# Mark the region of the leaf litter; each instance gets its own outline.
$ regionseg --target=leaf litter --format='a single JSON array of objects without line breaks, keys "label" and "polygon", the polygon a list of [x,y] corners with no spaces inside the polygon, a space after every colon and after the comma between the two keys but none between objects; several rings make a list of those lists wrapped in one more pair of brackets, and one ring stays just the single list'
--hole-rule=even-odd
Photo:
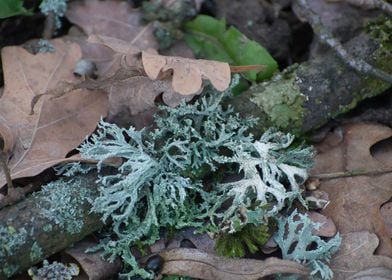
[{"label": "leaf litter", "polygon": [[[30,114],[30,104],[32,99],[39,94],[55,88],[60,81],[76,81],[70,70],[81,56],[81,51],[78,45],[66,43],[61,40],[54,40],[53,42],[57,52],[33,55],[20,47],[7,47],[2,49],[2,57],[5,81],[4,92],[0,100],[0,115],[2,126],[1,134],[11,151],[8,164],[12,179],[33,176],[54,165],[69,160],[65,157],[68,152],[76,148],[86,136],[93,132],[99,119],[107,113],[107,96],[102,92],[82,90],[73,92],[58,99],[51,99],[44,96],[36,105],[36,110],[34,114]],[[4,186],[6,180],[4,172],[0,170],[0,185]]]}]

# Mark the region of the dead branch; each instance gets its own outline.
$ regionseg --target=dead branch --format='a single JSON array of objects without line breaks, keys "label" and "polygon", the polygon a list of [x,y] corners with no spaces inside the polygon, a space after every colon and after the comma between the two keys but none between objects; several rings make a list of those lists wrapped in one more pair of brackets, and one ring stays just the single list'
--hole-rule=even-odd
[{"label": "dead branch", "polygon": [[392,76],[386,72],[383,71],[372,66],[368,63],[357,56],[354,56],[347,51],[343,46],[322,23],[320,18],[318,14],[314,13],[309,5],[308,0],[297,0],[297,2],[302,9],[304,15],[312,27],[313,31],[317,34],[321,41],[331,47],[342,60],[346,64],[357,71],[366,75],[371,75],[392,84]]},{"label": "dead branch", "polygon": [[[226,102],[234,105],[236,109],[244,115],[258,116],[260,121],[254,131],[258,134],[270,126],[275,126],[282,130],[298,133],[303,133],[322,126],[330,119],[355,107],[357,103],[367,98],[375,96],[384,92],[391,87],[390,83],[378,79],[372,76],[365,76],[343,62],[333,49],[329,52],[299,65],[293,66],[274,77],[271,81],[251,87],[248,91],[238,96],[231,98]],[[351,53],[350,57],[361,57],[386,72],[392,72],[392,64],[388,63],[392,58],[392,53],[384,48],[382,44],[364,32],[343,45],[345,49],[349,49]]]}]

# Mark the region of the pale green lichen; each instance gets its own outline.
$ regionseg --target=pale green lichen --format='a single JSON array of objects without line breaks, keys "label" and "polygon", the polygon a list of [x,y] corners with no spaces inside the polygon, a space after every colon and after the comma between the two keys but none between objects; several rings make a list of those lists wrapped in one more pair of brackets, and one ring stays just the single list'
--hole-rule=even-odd
[{"label": "pale green lichen", "polygon": [[38,52],[43,53],[51,53],[55,52],[55,49],[52,43],[49,41],[45,39],[40,39],[37,44],[38,44]]},{"label": "pale green lichen", "polygon": [[40,5],[39,7],[42,13],[46,15],[47,17],[51,12],[54,16],[55,22],[55,26],[57,29],[61,28],[61,17],[63,17],[64,16],[67,9],[67,0],[43,0]]},{"label": "pale green lichen", "polygon": [[[223,95],[211,90],[193,104],[182,103],[178,108],[161,107],[160,116],[156,118],[156,128],[151,131],[120,128],[113,124],[101,122],[97,133],[81,146],[80,151],[82,157],[98,161],[100,195],[93,203],[93,211],[102,215],[104,221],[110,219],[115,238],[107,238],[95,249],[104,249],[106,256],[113,260],[120,255],[124,264],[124,273],[120,276],[129,280],[135,273],[150,279],[152,274],[138,267],[136,260],[130,250],[130,246],[142,246],[151,244],[160,238],[160,228],[177,229],[190,226],[218,233],[234,233],[240,231],[248,224],[258,227],[266,224],[268,218],[296,199],[302,200],[299,186],[307,177],[306,169],[311,165],[312,150],[293,145],[293,136],[284,134],[272,129],[267,131],[260,139],[254,140],[249,130],[257,121],[253,118],[243,119],[231,108],[223,108],[220,104]],[[201,179],[211,173],[219,174],[221,171],[240,174],[238,181],[227,183],[214,182],[208,191],[204,188]],[[122,158],[123,162],[116,174],[109,175],[101,172],[106,160],[113,157]],[[62,170],[72,175],[81,165],[73,165],[67,169]],[[255,247],[249,244],[252,251]]]},{"label": "pale green lichen", "polygon": [[0,270],[1,272],[2,270],[2,272],[7,278],[12,276],[13,275],[19,270],[19,266],[17,265],[7,265]]},{"label": "pale green lichen", "polygon": [[[76,179],[73,179],[69,181],[59,180],[54,181],[44,186],[39,194],[42,198],[39,207],[41,209],[40,214],[43,217],[49,220],[64,230],[71,234],[76,234],[80,232],[84,226],[83,219],[83,212],[82,208],[83,204],[91,202],[92,198],[91,191],[82,187],[82,182],[80,178]],[[51,230],[48,225],[45,230]]]},{"label": "pale green lichen", "polygon": [[67,265],[61,264],[63,263],[54,262],[50,264],[47,260],[43,260],[43,266],[40,268],[33,267],[28,270],[28,273],[32,280],[70,280],[79,274],[80,270],[77,264],[71,263]]},{"label": "pale green lichen", "polygon": [[251,101],[256,104],[260,109],[261,107],[263,111],[268,117],[268,121],[275,126],[284,130],[293,129],[297,129],[302,126],[303,114],[303,105],[306,100],[306,98],[301,92],[299,85],[300,82],[294,73],[286,74],[277,82],[267,82],[256,86],[251,89],[252,95]]},{"label": "pale green lichen", "polygon": [[53,230],[53,226],[50,224],[45,224],[43,227],[43,231],[46,232],[51,232]]},{"label": "pale green lichen", "polygon": [[4,262],[6,261],[8,257],[12,256],[14,252],[24,245],[28,236],[28,235],[27,231],[23,228],[22,228],[18,230],[11,226],[6,227],[2,226],[0,229],[0,262]]},{"label": "pale green lichen", "polygon": [[30,253],[30,259],[33,263],[41,259],[43,255],[43,253],[42,249],[38,244],[37,242],[34,242],[31,248]]},{"label": "pale green lichen", "polygon": [[298,213],[296,209],[287,217],[278,219],[278,231],[275,237],[275,240],[280,248],[281,248],[283,259],[293,260],[306,265],[311,270],[310,279],[316,279],[329,280],[333,278],[333,271],[329,268],[328,263],[333,254],[338,251],[341,241],[339,234],[327,241],[322,240],[319,236],[315,235],[314,231],[319,229],[322,224],[313,222],[307,215]]},{"label": "pale green lichen", "polygon": [[28,234],[26,230],[22,228],[18,230],[11,226],[6,227],[2,226],[0,228],[0,263],[5,264],[0,270],[6,277],[10,277],[20,268],[16,265],[10,265],[6,264],[8,258],[12,256],[17,250],[25,244]]}]

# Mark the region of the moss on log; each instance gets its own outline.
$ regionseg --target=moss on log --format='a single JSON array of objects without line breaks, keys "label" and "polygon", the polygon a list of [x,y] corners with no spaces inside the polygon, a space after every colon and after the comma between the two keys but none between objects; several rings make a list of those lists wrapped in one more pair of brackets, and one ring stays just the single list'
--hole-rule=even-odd
[{"label": "moss on log", "polygon": [[28,268],[55,253],[60,251],[85,237],[103,226],[98,215],[89,213],[92,205],[88,202],[97,198],[98,192],[95,182],[97,174],[88,174],[65,180],[61,179],[48,184],[40,191],[18,203],[0,211],[0,279],[5,279]]},{"label": "moss on log", "polygon": [[[365,76],[349,68],[331,50],[326,54],[299,65],[293,66],[274,77],[271,81],[253,86],[246,92],[229,100],[239,112],[245,115],[252,115],[260,118],[257,129],[264,130],[272,125],[282,130],[297,133],[303,133],[321,126],[330,119],[348,111],[356,106],[358,102],[382,93],[392,85],[370,76]],[[372,65],[389,73],[392,73],[392,52],[376,40],[371,38],[367,34],[362,33],[345,44],[345,48],[356,57],[362,58]]]}]

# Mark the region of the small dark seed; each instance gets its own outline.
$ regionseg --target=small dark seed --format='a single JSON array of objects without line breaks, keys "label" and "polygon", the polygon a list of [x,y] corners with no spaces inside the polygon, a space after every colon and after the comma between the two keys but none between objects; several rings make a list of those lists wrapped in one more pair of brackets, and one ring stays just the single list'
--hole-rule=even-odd
[{"label": "small dark seed", "polygon": [[147,260],[146,269],[152,271],[156,273],[159,273],[162,269],[164,261],[162,257],[158,255],[156,255],[151,257]]},{"label": "small dark seed", "polygon": [[193,242],[188,239],[182,239],[180,243],[180,247],[183,248],[196,248],[196,247]]}]

